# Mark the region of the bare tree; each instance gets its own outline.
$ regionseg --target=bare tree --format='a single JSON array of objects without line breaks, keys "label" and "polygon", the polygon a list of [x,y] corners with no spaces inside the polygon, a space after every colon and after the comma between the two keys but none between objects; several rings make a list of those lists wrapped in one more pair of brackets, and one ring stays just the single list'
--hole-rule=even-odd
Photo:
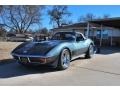
[{"label": "bare tree", "polygon": [[3,36],[1,37],[5,37],[7,31],[1,26],[0,27],[0,37]]},{"label": "bare tree", "polygon": [[8,28],[13,30],[17,32],[15,33],[24,33],[28,31],[32,25],[36,24],[40,24],[41,18],[41,10],[44,8],[41,6],[23,6],[25,5],[19,6],[15,6],[15,5],[13,6],[4,6],[4,10],[2,11],[1,18],[1,23]]},{"label": "bare tree", "polygon": [[48,29],[47,28],[43,28],[38,31],[42,34],[48,35]]},{"label": "bare tree", "polygon": [[78,21],[82,22],[89,21],[90,21],[97,18],[96,17],[94,14],[90,13],[87,14],[83,16],[83,15],[78,18]]},{"label": "bare tree", "polygon": [[[48,14],[50,17],[50,23],[54,24],[58,27],[60,27],[62,24],[63,23],[66,21],[67,21],[69,15],[70,17],[71,13],[68,11],[67,6],[52,6],[54,7],[50,10],[48,10]],[[65,18],[67,15],[67,19]]]},{"label": "bare tree", "polygon": [[[0,36],[4,37],[5,36],[7,31],[5,29],[3,25],[4,24],[0,24]],[[3,10],[3,6],[1,4],[0,7],[0,16]],[[1,21],[1,20],[0,19],[0,21]]]},{"label": "bare tree", "polygon": [[3,10],[3,7],[4,6],[0,5],[0,15]]}]

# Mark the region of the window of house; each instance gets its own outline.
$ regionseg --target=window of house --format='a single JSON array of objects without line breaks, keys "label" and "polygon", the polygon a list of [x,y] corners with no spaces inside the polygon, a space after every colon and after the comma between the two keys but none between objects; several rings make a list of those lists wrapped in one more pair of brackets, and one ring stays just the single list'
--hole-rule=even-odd
[{"label": "window of house", "polygon": [[102,33],[101,30],[97,30],[97,35],[96,36],[99,40],[101,37],[101,32],[102,34],[102,39],[108,39],[108,30],[102,30]]},{"label": "window of house", "polygon": [[96,36],[99,40],[101,36],[101,30],[97,30]]},{"label": "window of house", "polygon": [[108,30],[104,30],[103,33],[103,37],[102,35],[103,39],[108,39]]}]

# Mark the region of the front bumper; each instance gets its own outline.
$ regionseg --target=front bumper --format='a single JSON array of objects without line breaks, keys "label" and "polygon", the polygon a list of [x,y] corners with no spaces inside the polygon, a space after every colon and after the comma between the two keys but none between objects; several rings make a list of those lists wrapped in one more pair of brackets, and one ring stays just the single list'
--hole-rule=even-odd
[{"label": "front bumper", "polygon": [[26,64],[30,64],[28,63],[33,64],[48,64],[55,61],[55,57],[47,57],[43,56],[29,55],[24,55],[12,54],[12,55],[14,59],[19,61],[20,62]]}]

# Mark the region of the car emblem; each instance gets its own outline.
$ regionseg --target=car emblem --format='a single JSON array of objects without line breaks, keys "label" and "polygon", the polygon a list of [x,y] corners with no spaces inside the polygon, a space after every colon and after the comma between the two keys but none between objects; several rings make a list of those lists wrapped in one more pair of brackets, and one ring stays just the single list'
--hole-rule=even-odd
[{"label": "car emblem", "polygon": [[27,53],[27,51],[23,51],[23,53]]}]

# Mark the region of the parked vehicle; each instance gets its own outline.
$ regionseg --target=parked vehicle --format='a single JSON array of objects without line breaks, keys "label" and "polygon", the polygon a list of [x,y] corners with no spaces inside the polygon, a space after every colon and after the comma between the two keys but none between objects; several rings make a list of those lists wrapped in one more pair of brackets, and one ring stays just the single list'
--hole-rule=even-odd
[{"label": "parked vehicle", "polygon": [[68,68],[70,64],[70,61],[76,58],[80,57],[81,54],[85,54],[85,58],[91,58],[93,56],[94,52],[94,44],[92,40],[90,39],[85,38],[83,34],[82,33],[74,32],[57,32],[57,33],[53,35],[51,39],[46,41],[40,41],[42,42],[37,41],[27,42],[23,43],[14,49],[11,53],[14,59],[18,60],[19,63],[25,66],[29,66],[35,64],[50,65],[62,70]]},{"label": "parked vehicle", "polygon": [[13,41],[22,42],[29,41],[33,40],[33,37],[29,35],[21,34],[7,34],[7,41]]}]

